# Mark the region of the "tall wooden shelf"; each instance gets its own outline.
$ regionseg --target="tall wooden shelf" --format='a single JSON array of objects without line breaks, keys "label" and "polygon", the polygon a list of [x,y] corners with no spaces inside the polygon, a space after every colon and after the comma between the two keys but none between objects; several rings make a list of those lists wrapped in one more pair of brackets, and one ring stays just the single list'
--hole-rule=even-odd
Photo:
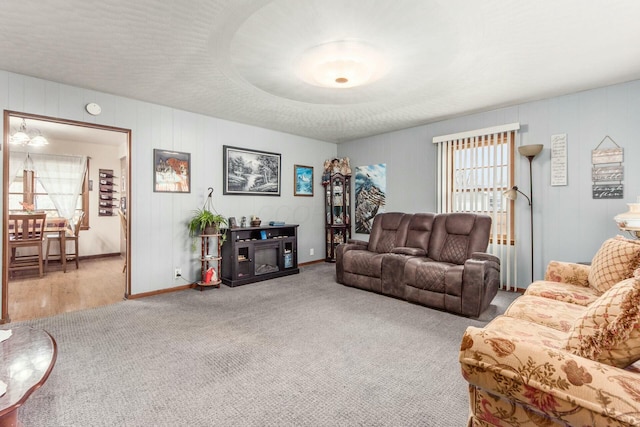
[{"label": "tall wooden shelf", "polygon": [[226,285],[233,287],[282,276],[299,273],[297,261],[297,224],[287,224],[280,226],[245,227],[226,229],[227,238],[222,246],[222,282]]},{"label": "tall wooden shelf", "polygon": [[[221,258],[222,234],[203,234],[199,236],[201,241],[201,254],[200,258],[201,266],[201,280],[196,283],[196,287],[200,287],[201,292],[204,287],[212,287],[219,288],[221,281]],[[209,268],[213,268],[215,272],[215,280],[210,280],[207,284],[206,279],[207,272]]]},{"label": "tall wooden shelf", "polygon": [[350,176],[339,173],[331,173],[328,180],[323,183],[325,190],[325,239],[326,243],[325,260],[328,262],[335,262],[335,248],[341,243],[345,243],[351,236],[351,222],[350,213],[351,201]]}]

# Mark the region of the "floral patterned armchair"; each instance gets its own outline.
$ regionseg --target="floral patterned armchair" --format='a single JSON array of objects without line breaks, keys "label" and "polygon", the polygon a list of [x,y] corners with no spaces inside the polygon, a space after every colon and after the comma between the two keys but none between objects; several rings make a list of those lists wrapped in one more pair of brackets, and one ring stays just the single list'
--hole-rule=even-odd
[{"label": "floral patterned armchair", "polygon": [[464,378],[469,382],[470,410],[469,426],[640,426],[640,336],[640,242],[617,238],[605,242],[592,261],[591,266],[557,262],[550,262],[544,280],[532,283],[523,295],[516,299],[503,315],[497,317],[483,328],[469,327],[463,336],[459,358]]}]

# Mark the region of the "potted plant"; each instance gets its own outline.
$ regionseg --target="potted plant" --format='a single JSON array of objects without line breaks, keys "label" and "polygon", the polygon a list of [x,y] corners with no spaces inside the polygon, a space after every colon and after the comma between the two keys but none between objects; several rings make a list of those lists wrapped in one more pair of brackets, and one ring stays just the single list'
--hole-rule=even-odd
[{"label": "potted plant", "polygon": [[[219,214],[213,209],[211,195],[213,190],[211,190],[202,208],[194,210],[193,215],[187,224],[189,232],[189,236],[193,239],[192,249],[195,249],[197,237],[202,234],[220,234],[221,227],[227,225],[227,219],[223,216]],[[226,238],[226,234],[223,232],[220,238],[222,244]]]},{"label": "potted plant", "polygon": [[189,233],[190,237],[196,237],[201,234],[218,234],[221,227],[227,223],[226,218],[219,214],[211,212],[211,211],[204,208],[195,210],[193,215],[188,224]]}]

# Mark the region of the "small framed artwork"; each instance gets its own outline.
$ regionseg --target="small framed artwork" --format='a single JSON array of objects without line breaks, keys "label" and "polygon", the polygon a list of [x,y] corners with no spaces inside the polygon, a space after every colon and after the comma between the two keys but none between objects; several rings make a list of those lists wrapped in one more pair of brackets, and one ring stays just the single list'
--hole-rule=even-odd
[{"label": "small framed artwork", "polygon": [[233,229],[238,228],[238,226],[237,221],[235,217],[229,217],[228,220],[228,224],[229,228]]},{"label": "small framed artwork", "polygon": [[154,149],[154,192],[167,192],[190,193],[190,153],[177,152],[168,150]]},{"label": "small framed artwork", "polygon": [[223,195],[253,195],[280,196],[281,190],[281,154],[228,146],[223,145]]},{"label": "small framed artwork", "polygon": [[313,167],[309,166],[298,165],[294,165],[294,196],[314,196],[313,179]]}]

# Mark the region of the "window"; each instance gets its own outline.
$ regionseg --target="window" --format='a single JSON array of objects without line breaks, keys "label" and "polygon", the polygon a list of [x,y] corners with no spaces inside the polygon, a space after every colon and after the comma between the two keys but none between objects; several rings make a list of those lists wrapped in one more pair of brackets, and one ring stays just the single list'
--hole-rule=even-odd
[{"label": "window", "polygon": [[[24,210],[23,204],[33,205],[34,210],[46,212],[48,216],[58,216],[59,214],[52,200],[47,193],[38,180],[37,171],[28,170],[24,170],[22,175],[19,175],[10,186],[9,191],[9,210],[14,211],[19,211]],[[87,159],[87,168],[85,174],[82,188],[82,192],[77,202],[76,209],[78,218],[80,211],[86,212],[81,229],[89,229],[89,217],[88,213],[89,207],[89,187],[88,183],[89,169],[89,164]]]},{"label": "window", "polygon": [[514,234],[513,217],[508,213],[514,202],[504,199],[503,192],[511,188],[513,173],[514,131],[506,134],[489,135],[458,141],[450,147],[451,152],[447,159],[448,163],[447,168],[450,172],[447,178],[447,188],[445,204],[450,212],[473,212],[486,214],[492,217],[492,228],[491,241],[498,243],[513,243]]},{"label": "window", "polygon": [[437,161],[437,212],[471,212],[487,214],[493,218],[488,252],[501,259],[500,279],[502,287],[507,289],[516,288],[517,278],[514,224],[514,203],[504,197],[503,193],[512,187],[514,180],[514,149],[519,123],[514,123],[494,127],[435,137],[432,142],[437,145],[438,154]]}]

